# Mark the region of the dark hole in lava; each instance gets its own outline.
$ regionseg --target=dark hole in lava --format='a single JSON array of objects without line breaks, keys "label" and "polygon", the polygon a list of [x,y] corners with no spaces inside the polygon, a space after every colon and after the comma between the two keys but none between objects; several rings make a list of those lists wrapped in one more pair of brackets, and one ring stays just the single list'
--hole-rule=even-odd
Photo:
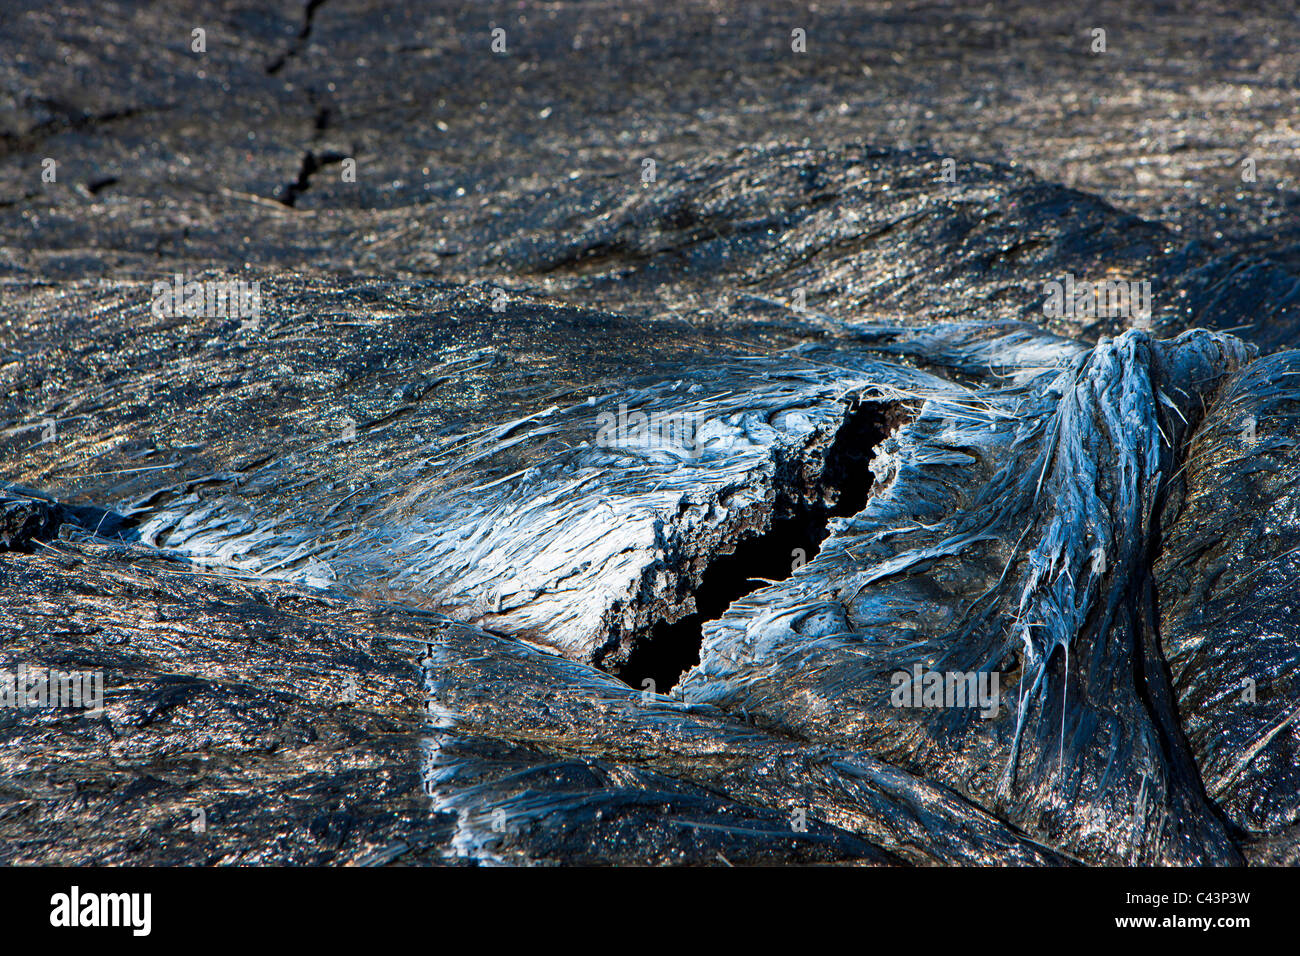
[{"label": "dark hole in lava", "polygon": [[791,494],[797,476],[777,474],[778,492],[770,528],[759,536],[740,539],[733,553],[718,555],[710,562],[694,595],[697,612],[675,622],[655,624],[649,636],[637,640],[625,663],[613,669],[616,676],[634,688],[643,689],[646,678],[654,681],[653,690],[662,694],[674,687],[684,672],[698,663],[705,622],[720,617],[734,601],[768,584],[792,576],[795,552],[800,549],[811,561],[825,539],[830,518],[852,516],[865,507],[873,481],[869,467],[873,448],[887,436],[891,423],[889,406],[866,402],[851,408],[826,454],[826,463],[813,496]]}]

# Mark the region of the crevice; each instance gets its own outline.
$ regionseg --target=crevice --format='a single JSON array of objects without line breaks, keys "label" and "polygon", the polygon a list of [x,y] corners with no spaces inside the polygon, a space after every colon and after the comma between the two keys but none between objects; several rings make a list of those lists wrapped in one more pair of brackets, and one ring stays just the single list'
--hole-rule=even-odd
[{"label": "crevice", "polygon": [[31,553],[34,546],[50,542],[65,532],[63,527],[72,526],[80,534],[107,539],[130,540],[137,522],[116,512],[92,506],[65,504],[34,490],[11,484],[0,485],[0,551]]},{"label": "crevice", "polygon": [[833,440],[827,445],[806,449],[793,459],[777,462],[770,516],[762,533],[743,535],[730,543],[731,550],[713,555],[693,593],[696,612],[675,621],[660,620],[629,639],[631,650],[624,661],[606,666],[610,672],[634,688],[668,693],[687,670],[699,663],[704,623],[721,617],[734,602],[768,584],[788,579],[797,567],[815,557],[826,538],[831,518],[853,516],[865,508],[874,481],[869,466],[875,446],[885,439],[897,422],[890,406],[868,402],[850,407]]},{"label": "crevice", "polygon": [[302,45],[310,36],[312,30],[314,17],[319,7],[323,5],[326,0],[308,0],[304,13],[304,21],[297,36],[284,53],[271,62],[266,68],[266,74],[275,75],[287,64],[288,60],[297,54]]},{"label": "crevice", "polygon": [[343,154],[330,151],[317,156],[313,151],[304,154],[298,175],[294,181],[286,184],[278,190],[277,201],[288,207],[293,208],[298,198],[310,188],[310,178],[326,166],[339,163],[346,158]]},{"label": "crevice", "polygon": [[119,178],[114,176],[104,176],[88,181],[85,185],[86,191],[92,196],[97,195],[103,190],[119,183]]}]

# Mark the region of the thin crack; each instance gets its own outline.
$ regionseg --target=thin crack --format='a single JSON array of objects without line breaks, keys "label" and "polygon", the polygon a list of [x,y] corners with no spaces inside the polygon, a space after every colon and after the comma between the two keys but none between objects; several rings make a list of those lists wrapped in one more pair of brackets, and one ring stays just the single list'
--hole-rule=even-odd
[{"label": "thin crack", "polygon": [[310,181],[312,176],[326,166],[340,163],[347,157],[331,150],[318,155],[309,150],[304,156],[296,179],[280,188],[275,200],[293,209],[298,198],[310,188]]},{"label": "thin crack", "polygon": [[305,8],[303,24],[297,36],[284,53],[279,56],[266,67],[266,74],[275,75],[286,65],[289,59],[297,55],[303,44],[310,36],[316,11],[324,4],[325,0],[308,0]]}]

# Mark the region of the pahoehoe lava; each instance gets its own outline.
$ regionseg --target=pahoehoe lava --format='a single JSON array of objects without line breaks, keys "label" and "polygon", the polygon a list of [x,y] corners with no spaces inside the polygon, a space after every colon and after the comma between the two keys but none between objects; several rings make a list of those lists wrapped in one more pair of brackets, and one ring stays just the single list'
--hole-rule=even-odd
[{"label": "pahoehoe lava", "polygon": [[[818,13],[816,55],[786,60],[787,13],[762,2],[739,24],[705,3],[552,4],[547,17],[509,18],[509,54],[490,54],[481,14],[440,2],[418,12],[360,0],[257,11],[220,3],[201,64],[179,43],[141,47],[131,15],[60,7],[60,39],[49,35],[45,5],[29,4],[0,35],[0,674],[24,667],[103,672],[106,697],[96,713],[0,707],[0,863],[54,863],[1144,865],[1300,863],[1300,286],[1294,181],[1260,163],[1270,188],[1244,189],[1234,163],[1248,144],[1239,87],[1274,146],[1287,135],[1300,39],[1295,20],[1257,10],[1230,17],[1193,2],[1177,17],[1098,7],[1182,53],[1154,64],[1120,39],[1111,73],[1072,53],[1078,24],[1058,10],[953,10],[944,31],[919,3],[838,5]],[[1150,281],[1151,316],[1045,315],[1045,284],[1067,277]],[[258,282],[257,319],[155,308],[154,282]],[[899,674],[965,675],[994,693],[984,706],[898,705]],[[691,425],[690,448],[637,435],[601,440],[606,415]],[[193,10],[159,11],[161,35],[189,36]],[[1011,31],[1021,45],[1010,69],[993,39]],[[1237,40],[1194,48],[1195,25]],[[43,158],[58,159],[58,181],[41,186]],[[79,78],[59,71],[72,44]]]}]

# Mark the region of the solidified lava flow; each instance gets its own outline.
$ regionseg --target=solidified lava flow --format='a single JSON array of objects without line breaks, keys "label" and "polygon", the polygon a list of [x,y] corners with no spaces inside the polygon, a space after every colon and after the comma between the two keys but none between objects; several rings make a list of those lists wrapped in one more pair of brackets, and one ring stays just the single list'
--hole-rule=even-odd
[{"label": "solidified lava flow", "polygon": [[160,10],[148,30],[125,8],[21,3],[0,36],[0,864],[508,864],[1263,865],[1300,863],[1300,233],[1293,153],[1300,22],[1285,13],[1182,3],[1176,16],[1094,4],[1107,44],[1068,13],[1019,2],[939,11],[931,4],[749,5],[743,18],[704,2],[518,5],[492,19],[472,5],[309,2],[266,12],[210,3],[202,39],[185,4]]}]

